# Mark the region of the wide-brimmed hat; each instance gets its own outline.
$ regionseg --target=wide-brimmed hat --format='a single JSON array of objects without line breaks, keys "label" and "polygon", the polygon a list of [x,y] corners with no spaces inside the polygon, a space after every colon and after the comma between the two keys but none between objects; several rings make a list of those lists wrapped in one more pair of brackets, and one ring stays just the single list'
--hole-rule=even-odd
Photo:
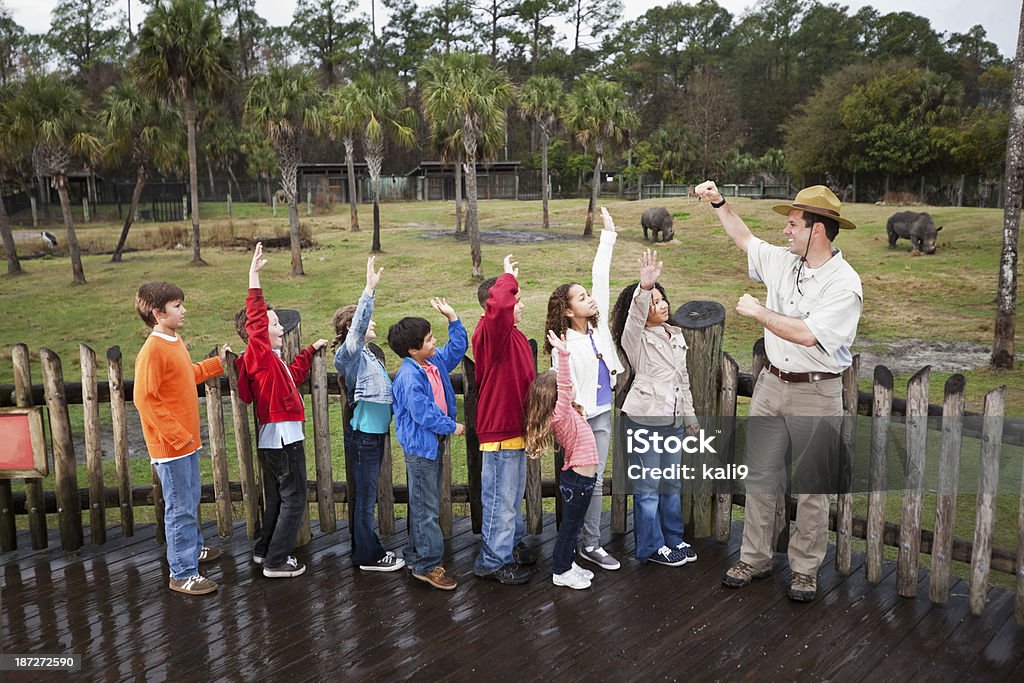
[{"label": "wide-brimmed hat", "polygon": [[855,229],[856,225],[848,219],[840,216],[841,202],[828,187],[821,185],[816,185],[801,190],[796,196],[792,204],[779,204],[772,207],[774,212],[784,215],[788,215],[790,211],[795,210],[805,211],[834,219],[839,223],[839,227],[845,229]]}]

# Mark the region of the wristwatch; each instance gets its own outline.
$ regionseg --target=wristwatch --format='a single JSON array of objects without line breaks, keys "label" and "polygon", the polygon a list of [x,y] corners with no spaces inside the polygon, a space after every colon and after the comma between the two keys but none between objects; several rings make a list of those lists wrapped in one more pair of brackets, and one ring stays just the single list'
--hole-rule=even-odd
[{"label": "wristwatch", "polygon": [[710,203],[711,207],[716,208],[714,209],[720,208],[725,205],[726,201],[725,197],[723,196],[719,202],[712,202]]}]

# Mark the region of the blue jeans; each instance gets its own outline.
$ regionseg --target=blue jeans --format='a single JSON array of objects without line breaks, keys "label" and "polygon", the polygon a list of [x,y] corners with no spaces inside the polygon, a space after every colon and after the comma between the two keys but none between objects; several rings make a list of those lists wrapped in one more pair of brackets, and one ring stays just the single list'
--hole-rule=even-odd
[{"label": "blue jeans", "polygon": [[188,456],[165,462],[156,461],[156,468],[161,485],[165,508],[164,513],[164,527],[167,547],[166,552],[172,579],[183,580],[198,574],[198,558],[202,543],[202,535],[198,525],[197,510],[200,500],[201,488],[198,451]]},{"label": "blue jeans", "polygon": [[408,525],[408,542],[403,554],[407,564],[411,566],[415,574],[424,575],[441,564],[444,548],[444,541],[439,522],[440,490],[443,460],[443,448],[445,437],[438,438],[438,456],[435,460],[405,455],[409,500]]},{"label": "blue jeans", "polygon": [[[646,562],[662,546],[673,548],[682,542],[684,525],[680,497],[680,478],[655,478],[632,479],[634,511],[635,556],[641,563]],[[663,472],[676,471],[675,466],[681,464],[681,454],[677,452],[656,453],[651,449],[646,453],[640,454],[633,452],[629,453],[629,463],[644,468],[660,468]],[[626,428],[640,428],[656,431],[664,438],[673,435],[681,439],[685,436],[684,428],[667,426],[655,427],[639,424],[626,418]]]},{"label": "blue jeans", "polygon": [[574,560],[577,542],[596,484],[596,476],[586,477],[570,469],[560,472],[559,479],[559,487],[563,502],[561,522],[553,553],[552,570],[554,574],[561,574],[569,570]]},{"label": "blue jeans", "polygon": [[263,470],[264,510],[260,537],[254,549],[255,554],[264,556],[264,566],[277,567],[285,563],[294,546],[307,502],[307,473],[304,449],[304,442],[300,440],[277,449],[257,449]]},{"label": "blue jeans", "polygon": [[345,456],[352,465],[354,487],[352,541],[352,558],[355,565],[373,565],[385,556],[385,552],[374,529],[374,509],[377,493],[377,484],[383,455],[385,434],[373,434],[351,429],[346,423],[344,435]]},{"label": "blue jeans", "polygon": [[488,574],[507,564],[514,563],[512,551],[525,535],[525,524],[521,510],[526,484],[526,455],[523,449],[483,452],[481,487],[482,515],[481,548],[474,565],[474,571],[478,574]]}]

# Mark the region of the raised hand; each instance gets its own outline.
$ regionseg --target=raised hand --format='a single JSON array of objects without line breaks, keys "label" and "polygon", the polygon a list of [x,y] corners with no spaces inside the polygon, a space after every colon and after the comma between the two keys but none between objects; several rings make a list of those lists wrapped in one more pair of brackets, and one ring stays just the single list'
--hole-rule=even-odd
[{"label": "raised hand", "polygon": [[365,292],[372,295],[382,275],[384,268],[382,267],[378,270],[374,271],[375,260],[375,256],[369,256],[367,262]]},{"label": "raised hand", "polygon": [[328,340],[321,338],[312,344],[313,351],[318,351],[322,348],[328,344]]},{"label": "raised hand", "polygon": [[560,352],[566,352],[567,348],[564,335],[560,337],[551,330],[548,329],[547,338],[553,349],[554,349]]},{"label": "raised hand", "polygon": [[700,199],[707,199],[712,202],[720,202],[723,198],[714,181],[709,180],[697,185],[694,189],[694,194]]},{"label": "raised hand", "polygon": [[504,273],[513,275],[518,280],[519,275],[518,262],[512,261],[512,253],[505,256],[503,261]]},{"label": "raised hand", "polygon": [[251,273],[258,273],[267,262],[267,259],[263,259],[263,251],[262,242],[258,242],[254,250],[250,270]]},{"label": "raised hand", "polygon": [[645,250],[644,254],[638,260],[640,268],[639,275],[641,288],[645,290],[651,290],[659,278],[663,267],[663,262],[657,260],[657,251]]},{"label": "raised hand", "polygon": [[616,228],[613,220],[606,208],[607,207],[601,206],[600,211],[604,230],[612,232],[616,232]]},{"label": "raised hand", "polygon": [[433,297],[430,302],[432,307],[447,318],[452,323],[458,317],[453,308],[444,297]]},{"label": "raised hand", "polygon": [[756,317],[759,311],[763,308],[758,299],[747,293],[740,298],[736,306],[736,311],[740,314],[746,317]]}]

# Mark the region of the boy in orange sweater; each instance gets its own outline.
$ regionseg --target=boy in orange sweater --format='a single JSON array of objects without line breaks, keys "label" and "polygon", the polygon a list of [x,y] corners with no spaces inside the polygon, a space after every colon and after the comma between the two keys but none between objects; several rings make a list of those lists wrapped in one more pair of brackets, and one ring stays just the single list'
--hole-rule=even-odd
[{"label": "boy in orange sweater", "polygon": [[224,359],[228,346],[222,347],[218,356],[193,364],[184,342],[177,332],[185,321],[184,292],[169,282],[156,281],[143,283],[136,294],[136,311],[152,331],[136,359],[133,394],[150,456],[161,483],[165,507],[164,520],[171,590],[192,595],[208,594],[216,590],[218,584],[199,574],[198,563],[219,558],[221,549],[204,547],[197,516],[201,490],[198,454],[201,444],[197,385],[224,373]]}]

